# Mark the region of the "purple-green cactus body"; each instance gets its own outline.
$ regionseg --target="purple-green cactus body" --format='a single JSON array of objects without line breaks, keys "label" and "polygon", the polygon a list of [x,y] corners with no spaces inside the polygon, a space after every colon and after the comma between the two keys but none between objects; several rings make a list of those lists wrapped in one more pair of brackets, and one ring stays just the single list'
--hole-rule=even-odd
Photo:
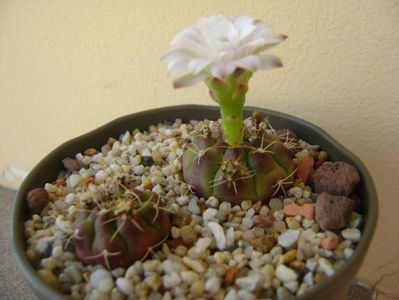
[{"label": "purple-green cactus body", "polygon": [[144,203],[142,207],[136,208],[130,208],[121,212],[111,209],[119,202],[124,200],[127,204],[129,200],[123,199],[111,200],[112,204],[106,209],[96,206],[90,209],[82,209],[78,212],[73,225],[74,233],[72,240],[75,246],[77,258],[85,264],[101,264],[110,269],[118,267],[127,267],[135,261],[141,259],[146,256],[149,250],[156,247],[166,239],[169,233],[171,225],[170,217],[168,212],[158,207],[158,204],[151,200],[152,197],[156,199],[153,193],[139,191],[135,190],[135,194],[139,197],[141,202]]},{"label": "purple-green cactus body", "polygon": [[238,204],[243,200],[264,201],[279,193],[289,186],[295,172],[295,166],[292,160],[292,154],[276,136],[258,128],[256,135],[251,138],[240,147],[229,147],[223,140],[210,137],[198,137],[188,146],[182,156],[183,177],[186,183],[193,186],[198,196],[207,198],[213,196],[220,200]]}]

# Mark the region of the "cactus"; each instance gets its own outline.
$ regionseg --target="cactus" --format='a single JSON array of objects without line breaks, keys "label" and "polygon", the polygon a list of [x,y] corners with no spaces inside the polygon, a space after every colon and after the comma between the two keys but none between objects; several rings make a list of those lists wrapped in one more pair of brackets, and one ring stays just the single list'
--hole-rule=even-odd
[{"label": "cactus", "polygon": [[161,244],[168,236],[171,225],[169,213],[165,208],[159,206],[159,198],[156,194],[149,192],[143,192],[135,189],[133,190],[128,190],[121,196],[114,199],[93,203],[79,209],[73,224],[74,233],[72,239],[76,249],[76,257],[85,264],[101,264],[110,269],[128,266],[137,260],[143,259],[155,248]]},{"label": "cactus", "polygon": [[230,147],[222,138],[216,138],[209,136],[198,136],[192,143],[188,145],[181,158],[184,181],[193,187],[198,196],[207,198],[213,196],[223,201],[228,201],[234,204],[239,204],[242,200],[263,201],[282,192],[291,185],[295,170],[295,166],[292,160],[292,153],[280,140],[278,136],[266,131],[266,123],[261,113],[254,113],[252,117],[244,121],[244,134],[245,140],[240,147]]}]

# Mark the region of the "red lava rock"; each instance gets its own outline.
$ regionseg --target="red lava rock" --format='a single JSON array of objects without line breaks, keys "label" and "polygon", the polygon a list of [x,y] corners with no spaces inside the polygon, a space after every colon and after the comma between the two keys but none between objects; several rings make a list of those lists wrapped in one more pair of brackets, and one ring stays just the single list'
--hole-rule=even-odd
[{"label": "red lava rock", "polygon": [[79,161],[73,158],[66,157],[68,158],[63,159],[62,164],[63,162],[64,167],[68,170],[73,172],[75,171],[79,171],[84,165]]},{"label": "red lava rock", "polygon": [[316,215],[316,220],[320,225],[323,230],[337,230],[343,228],[347,225],[350,220],[351,213],[355,210],[356,206],[356,200],[348,197],[331,195],[327,193],[323,193],[318,196],[315,207]]},{"label": "red lava rock", "polygon": [[27,196],[27,204],[32,213],[39,213],[48,203],[50,201],[48,192],[43,188],[37,188],[30,191]]},{"label": "red lava rock", "polygon": [[314,164],[314,160],[312,156],[308,155],[303,157],[299,160],[297,167],[297,173],[296,171],[297,177],[301,179],[303,183],[306,183],[308,180],[313,170]]},{"label": "red lava rock", "polygon": [[335,236],[329,236],[325,238],[321,241],[321,247],[325,249],[332,250],[337,248],[340,242],[340,241],[339,237],[334,235]]},{"label": "red lava rock", "polygon": [[254,219],[253,222],[255,226],[263,228],[268,228],[272,226],[273,224],[274,218],[270,215],[263,216],[257,215],[253,217],[255,218]]},{"label": "red lava rock", "polygon": [[314,219],[315,209],[312,203],[307,203],[302,205],[294,204],[290,204],[284,207],[283,210],[286,215],[291,216],[295,216],[299,215],[304,217],[308,219]]},{"label": "red lava rock", "polygon": [[325,192],[331,195],[337,195],[348,196],[352,193],[356,186],[360,181],[360,176],[356,168],[349,164],[340,160],[335,162],[326,162],[320,167],[316,171],[314,175],[314,181],[315,189],[316,193],[321,193]]}]

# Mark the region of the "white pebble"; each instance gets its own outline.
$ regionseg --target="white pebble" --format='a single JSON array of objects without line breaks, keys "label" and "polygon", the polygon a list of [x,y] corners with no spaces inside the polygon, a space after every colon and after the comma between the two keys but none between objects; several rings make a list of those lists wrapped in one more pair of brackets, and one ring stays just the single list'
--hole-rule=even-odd
[{"label": "white pebble", "polygon": [[151,150],[148,148],[144,148],[141,153],[142,157],[149,156],[151,157],[152,155]]},{"label": "white pebble", "polygon": [[64,252],[62,246],[58,245],[56,247],[55,245],[53,249],[52,250],[52,256],[56,258],[58,258],[62,257],[62,256]]},{"label": "white pebble", "polygon": [[136,165],[138,166],[134,166],[132,169],[133,173],[137,175],[142,175],[144,172],[144,166],[142,165]]},{"label": "white pebble", "polygon": [[292,293],[295,293],[298,289],[298,283],[295,279],[294,281],[291,281],[284,283],[284,287]]},{"label": "white pebble", "polygon": [[81,179],[81,176],[78,174],[72,174],[67,178],[66,183],[67,187],[72,187],[72,188],[76,187],[79,183]]},{"label": "white pebble", "polygon": [[163,277],[163,285],[167,288],[172,288],[178,286],[181,282],[181,278],[177,272],[175,271],[172,272],[167,274],[166,273]]},{"label": "white pebble", "polygon": [[344,253],[344,258],[347,260],[351,257],[354,251],[353,249],[348,247],[349,248],[345,248]]},{"label": "white pebble", "polygon": [[241,206],[243,210],[247,210],[251,208],[252,206],[252,201],[250,200],[246,200],[241,202]]},{"label": "white pebble", "polygon": [[311,258],[306,261],[306,266],[309,270],[313,272],[313,270],[314,272],[318,264],[317,260],[315,258]]},{"label": "white pebble", "polygon": [[341,234],[345,239],[353,241],[359,241],[361,237],[361,231],[356,228],[348,228],[344,230],[343,230]]},{"label": "white pebble", "polygon": [[208,237],[204,237],[206,238],[202,238],[198,239],[198,240],[195,246],[197,252],[202,253],[207,250],[210,245],[212,241],[212,239]]},{"label": "white pebble", "polygon": [[207,207],[217,208],[219,204],[219,200],[216,198],[212,196],[205,202],[205,203]]},{"label": "white pebble", "polygon": [[106,172],[102,170],[99,170],[95,175],[97,181],[101,182],[100,183],[104,181],[107,177],[108,176]]},{"label": "white pebble", "polygon": [[219,291],[221,284],[221,282],[219,278],[215,276],[212,276],[207,280],[205,284],[205,288],[209,293],[214,294]]},{"label": "white pebble", "polygon": [[328,276],[332,276],[335,272],[334,268],[330,262],[325,258],[319,258],[319,260],[318,261],[320,270],[326,275]]},{"label": "white pebble", "polygon": [[231,288],[226,295],[224,299],[225,300],[239,300],[239,298],[237,293],[235,289],[233,288]]},{"label": "white pebble", "polygon": [[200,278],[197,273],[196,273],[192,271],[182,271],[181,274],[182,280],[186,283],[190,285],[196,281],[198,281]]},{"label": "white pebble", "polygon": [[282,264],[278,266],[276,270],[276,275],[279,280],[285,283],[286,282],[295,281],[297,278],[297,274],[291,269]]},{"label": "white pebble", "polygon": [[189,202],[189,197],[187,195],[183,195],[178,197],[177,196],[176,201],[177,203],[182,206],[188,204]]},{"label": "white pebble", "polygon": [[240,299],[251,300],[255,300],[256,298],[256,296],[252,294],[252,293],[245,290],[239,290],[238,293],[238,298]]},{"label": "white pebble", "polygon": [[76,283],[77,283],[81,282],[83,278],[82,274],[78,268],[74,265],[73,264],[68,266],[65,269],[65,273]]},{"label": "white pebble", "polygon": [[113,285],[113,282],[111,274],[107,271],[103,269],[100,268],[93,272],[90,277],[90,281],[91,285],[99,290],[99,291],[104,292],[108,292],[112,289]]},{"label": "white pebble", "polygon": [[252,292],[255,290],[260,279],[259,275],[258,274],[254,274],[249,276],[243,277],[239,277],[241,278],[236,279],[235,284],[242,289],[246,290],[247,291]]},{"label": "white pebble", "polygon": [[215,219],[216,216],[218,211],[214,208],[209,208],[205,210],[202,216],[203,220],[205,224],[210,221],[214,219]]},{"label": "white pebble", "polygon": [[222,226],[215,222],[209,222],[208,225],[216,241],[216,245],[219,250],[224,250],[226,247],[226,237]]},{"label": "white pebble", "polygon": [[230,213],[231,211],[231,203],[227,202],[222,202],[219,207],[218,214],[217,212],[217,217],[220,222],[223,222]]},{"label": "white pebble", "polygon": [[184,264],[189,267],[194,271],[199,273],[203,273],[205,270],[205,269],[201,262],[190,258],[186,256],[182,260]]},{"label": "white pebble", "polygon": [[283,205],[282,201],[278,198],[271,198],[269,202],[269,207],[273,210],[278,210],[282,209]]},{"label": "white pebble", "polygon": [[235,228],[231,227],[226,231],[226,246],[229,248],[233,246],[235,241],[235,234],[234,229]]},{"label": "white pebble", "polygon": [[132,283],[132,282],[127,279],[123,277],[119,277],[116,281],[116,285],[121,292],[128,296],[134,292],[134,287]]},{"label": "white pebble", "polygon": [[48,183],[46,183],[44,187],[46,191],[50,193],[54,193],[57,192],[58,188],[58,187],[52,184]]},{"label": "white pebble", "polygon": [[278,244],[283,247],[286,248],[287,248],[293,245],[297,240],[300,234],[300,230],[290,229],[282,233],[278,238]]},{"label": "white pebble", "polygon": [[293,187],[288,190],[288,195],[291,196],[292,196],[298,199],[299,198],[301,198],[303,194],[303,190],[299,187]]},{"label": "white pebble", "polygon": [[197,215],[200,213],[200,208],[199,208],[197,203],[198,199],[197,197],[192,197],[190,200],[188,207],[188,211],[189,211],[194,214]]},{"label": "white pebble", "polygon": [[72,203],[75,199],[75,193],[70,193],[65,196],[64,201],[68,204]]},{"label": "white pebble", "polygon": [[313,273],[312,272],[308,272],[303,278],[303,280],[309,287],[314,285],[313,277]]}]

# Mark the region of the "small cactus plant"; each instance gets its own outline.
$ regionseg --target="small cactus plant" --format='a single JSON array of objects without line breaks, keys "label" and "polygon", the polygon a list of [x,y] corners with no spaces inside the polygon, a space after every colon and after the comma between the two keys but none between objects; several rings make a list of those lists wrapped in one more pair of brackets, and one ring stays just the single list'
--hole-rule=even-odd
[{"label": "small cactus plant", "polygon": [[147,191],[143,192],[136,189],[132,190],[120,197],[94,204],[89,204],[88,207],[80,208],[73,223],[74,232],[72,239],[76,249],[76,257],[85,264],[101,264],[110,269],[128,266],[137,260],[144,259],[150,251],[160,245],[168,236],[170,230],[171,224],[169,213],[166,209],[159,206],[159,199],[157,195]]},{"label": "small cactus plant", "polygon": [[295,170],[295,166],[292,160],[292,153],[283,144],[277,136],[267,132],[259,121],[260,113],[254,113],[246,127],[245,141],[241,147],[230,147],[222,139],[214,138],[209,135],[197,137],[192,144],[188,145],[181,158],[183,170],[184,181],[194,187],[197,194],[206,198],[213,196],[223,201],[228,201],[238,205],[242,200],[263,201],[282,192],[291,185]]},{"label": "small cactus plant", "polygon": [[[285,40],[287,36],[270,34],[270,28],[267,24],[247,16],[230,17],[219,15],[203,18],[199,22],[176,35],[172,42],[172,49],[162,57],[168,61],[168,74],[176,77],[173,82],[174,87],[178,88],[192,85],[203,80],[207,86],[211,97],[220,107],[223,140],[209,137],[200,137],[189,146],[182,158],[184,180],[195,188],[198,194],[205,197],[214,196],[222,200],[238,203],[245,199],[264,200],[284,189],[294,172],[294,166],[290,154],[278,138],[262,130],[256,133],[252,140],[244,141],[243,108],[248,90],[248,82],[256,70],[283,67],[280,59],[271,55],[264,55],[263,52]],[[253,123],[260,121],[253,118]]]}]

